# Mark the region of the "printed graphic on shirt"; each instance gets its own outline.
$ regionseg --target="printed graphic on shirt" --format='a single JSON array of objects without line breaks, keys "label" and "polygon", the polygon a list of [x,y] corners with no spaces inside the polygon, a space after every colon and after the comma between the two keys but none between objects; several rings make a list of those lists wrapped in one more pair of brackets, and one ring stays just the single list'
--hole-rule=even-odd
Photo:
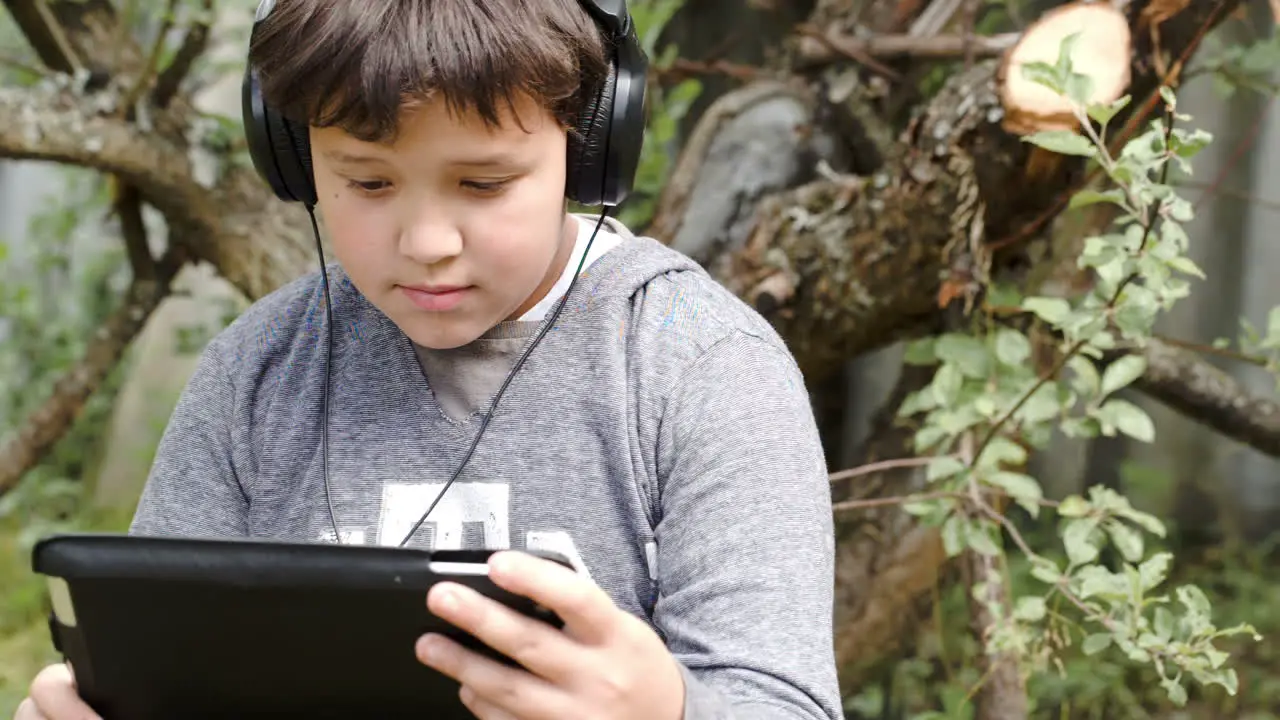
[{"label": "printed graphic on shirt", "polygon": [[[511,485],[503,483],[456,483],[450,487],[415,534],[425,547],[432,549],[459,549],[472,548],[503,549],[511,547],[509,515]],[[383,546],[398,546],[445,487],[443,483],[413,484],[388,482],[385,486],[374,542]],[[590,577],[590,573],[570,534],[561,530],[530,530],[526,533],[524,545],[529,550],[555,552],[567,558],[578,572]],[[366,544],[367,537],[364,531],[343,531],[342,544]],[[322,534],[321,541],[332,542],[333,534],[331,529]]]}]

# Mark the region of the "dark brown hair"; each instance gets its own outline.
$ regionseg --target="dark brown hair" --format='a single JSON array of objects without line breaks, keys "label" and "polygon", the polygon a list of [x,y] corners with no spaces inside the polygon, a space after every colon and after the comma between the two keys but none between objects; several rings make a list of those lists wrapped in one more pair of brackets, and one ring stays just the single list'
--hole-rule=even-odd
[{"label": "dark brown hair", "polygon": [[510,108],[520,94],[527,94],[570,128],[584,103],[596,90],[606,71],[601,31],[577,0],[279,0],[260,28],[250,49],[249,60],[260,72],[264,100],[292,121],[323,127],[339,127],[358,138],[373,142],[389,142],[395,138],[401,112],[431,97],[442,97],[451,112],[476,111],[489,125],[498,125],[503,103]]}]

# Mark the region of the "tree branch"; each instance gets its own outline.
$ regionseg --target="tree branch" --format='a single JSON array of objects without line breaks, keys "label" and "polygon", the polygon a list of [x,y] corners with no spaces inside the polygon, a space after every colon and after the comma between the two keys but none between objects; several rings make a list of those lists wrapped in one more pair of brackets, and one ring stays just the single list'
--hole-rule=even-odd
[{"label": "tree branch", "polygon": [[55,383],[52,394],[18,426],[19,431],[0,446],[0,495],[12,489],[27,471],[34,467],[45,454],[66,432],[81,412],[85,402],[118,363],[131,342],[142,329],[153,311],[169,293],[171,281],[182,264],[179,256],[173,252],[160,263],[155,280],[134,280],[126,294],[120,308],[115,311],[89,343],[84,357]]},{"label": "tree branch", "polygon": [[183,81],[189,74],[196,61],[206,50],[209,38],[211,22],[214,16],[214,0],[203,0],[203,15],[193,23],[170,64],[160,73],[152,93],[153,103],[160,108],[167,107],[179,90]]},{"label": "tree branch", "polygon": [[[719,281],[762,311],[788,341],[808,376],[816,383],[848,358],[914,335],[938,320],[943,278],[960,278],[974,293],[990,265],[1024,260],[1025,242],[1008,243],[996,256],[985,246],[990,239],[1011,236],[1053,212],[1087,169],[1077,157],[1047,156],[1002,127],[1005,110],[997,91],[996,62],[988,60],[950,77],[900,136],[898,147],[884,165],[853,177],[828,177],[766,198],[738,231],[748,238],[737,250],[731,245],[706,265]],[[1203,36],[1204,28],[1224,20],[1237,0],[1191,0],[1182,11],[1162,24],[1162,50],[1180,59],[1189,54]],[[724,184],[709,180],[742,168],[738,158],[728,154],[691,172],[686,192],[672,192],[659,203],[658,217],[675,210],[666,204],[692,209],[723,190]],[[1130,88],[1137,100],[1111,122],[1118,126],[1135,118],[1163,79],[1156,71],[1148,41],[1135,39]]]},{"label": "tree branch", "polygon": [[1020,33],[1006,33],[988,36],[982,35],[877,35],[864,38],[842,33],[826,33],[810,27],[801,27],[800,34],[817,41],[800,45],[799,58],[804,66],[820,65],[842,58],[848,58],[859,62],[868,57],[882,58],[909,57],[940,59],[963,58],[968,51],[976,58],[994,57],[1003,53],[1017,42]]},{"label": "tree branch", "polygon": [[117,175],[125,181],[138,186],[152,203],[168,215],[172,212],[181,219],[203,214],[206,228],[216,228],[219,221],[210,210],[206,216],[200,209],[208,207],[207,188],[201,189],[193,172],[192,149],[169,141],[155,133],[144,133],[135,126],[111,115],[118,106],[118,95],[109,91],[87,94],[52,83],[42,83],[31,89],[0,88],[0,157],[48,161],[92,168]]},{"label": "tree branch", "polygon": [[1190,352],[1173,347],[1159,340],[1151,340],[1144,352],[1148,370],[1134,383],[1137,388],[1166,405],[1234,439],[1271,456],[1280,457],[1280,404],[1269,399],[1254,397],[1231,376]]},{"label": "tree branch", "polygon": [[130,118],[135,105],[141,98],[147,87],[156,76],[159,59],[165,45],[165,40],[171,29],[179,0],[167,0],[167,6],[162,16],[161,25],[158,30],[150,51],[143,66],[134,81],[121,106],[122,116]]},{"label": "tree branch", "polygon": [[3,0],[19,28],[37,54],[43,64],[55,71],[69,74],[73,74],[83,66],[62,28],[44,0]]},{"label": "tree branch", "polygon": [[120,220],[121,232],[134,279],[146,281],[154,280],[156,271],[155,262],[150,250],[146,229],[142,213],[142,197],[140,191],[133,185],[123,183],[118,185],[115,194],[114,210]]}]

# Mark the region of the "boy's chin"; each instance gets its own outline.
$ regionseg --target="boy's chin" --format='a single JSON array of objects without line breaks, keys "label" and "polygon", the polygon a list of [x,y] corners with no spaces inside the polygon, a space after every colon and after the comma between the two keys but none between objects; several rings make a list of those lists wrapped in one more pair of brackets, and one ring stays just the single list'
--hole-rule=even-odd
[{"label": "boy's chin", "polygon": [[447,350],[464,346],[474,341],[490,329],[490,326],[472,319],[464,320],[449,320],[426,322],[419,320],[407,326],[402,324],[401,328],[415,345],[432,350]]}]

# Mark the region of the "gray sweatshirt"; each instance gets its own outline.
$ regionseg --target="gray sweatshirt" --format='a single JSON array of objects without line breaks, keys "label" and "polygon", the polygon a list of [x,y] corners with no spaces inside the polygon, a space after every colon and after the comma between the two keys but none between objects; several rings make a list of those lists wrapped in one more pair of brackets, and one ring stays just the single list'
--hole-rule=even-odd
[{"label": "gray sweatshirt", "polygon": [[[826,468],[803,379],[783,342],[764,320],[683,255],[610,221],[622,241],[586,268],[558,320],[512,381],[469,465],[409,542],[413,547],[546,549],[560,552],[602,587],[620,608],[649,622],[681,664],[687,689],[685,720],[841,719],[832,643],[833,530]],[[323,292],[318,271],[283,287],[254,304],[208,345],[167,427],[134,520],[134,534],[263,537],[302,542],[334,541],[325,495],[320,441],[326,334]],[[398,545],[440,491],[469,446],[488,401],[539,322],[503,322],[469,346],[445,352],[418,349],[332,265],[330,275],[335,325],[330,404],[328,472],[342,542]]]}]

